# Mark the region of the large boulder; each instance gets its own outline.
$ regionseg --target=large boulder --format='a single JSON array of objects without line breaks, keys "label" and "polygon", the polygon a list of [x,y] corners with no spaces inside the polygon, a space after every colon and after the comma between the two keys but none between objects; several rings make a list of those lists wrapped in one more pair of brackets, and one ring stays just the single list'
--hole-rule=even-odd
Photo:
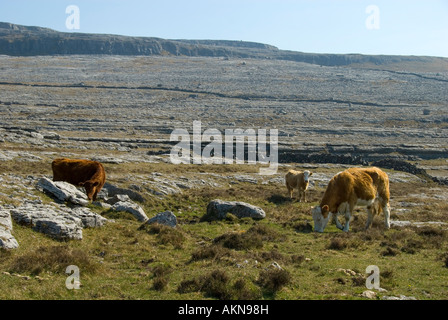
[{"label": "large boulder", "polygon": [[57,200],[63,202],[68,201],[74,204],[85,206],[89,204],[89,202],[86,194],[80,191],[73,185],[69,183],[61,181],[53,181],[43,176],[38,182],[36,186],[38,190],[39,190],[52,196]]},{"label": "large boulder", "polygon": [[263,209],[244,202],[230,201],[225,201],[217,199],[210,202],[207,207],[207,211],[206,215],[207,219],[215,220],[225,219],[228,213],[230,213],[239,218],[243,218],[248,217],[255,219],[263,219],[266,215]]},{"label": "large boulder", "polygon": [[175,215],[170,211],[167,211],[159,213],[157,215],[150,219],[145,223],[150,224],[156,223],[168,226],[173,228],[177,226],[177,219]]},{"label": "large boulder", "polygon": [[11,234],[12,230],[12,226],[11,217],[9,211],[0,207],[0,248],[9,249],[14,249],[19,247],[18,243],[14,236]]}]

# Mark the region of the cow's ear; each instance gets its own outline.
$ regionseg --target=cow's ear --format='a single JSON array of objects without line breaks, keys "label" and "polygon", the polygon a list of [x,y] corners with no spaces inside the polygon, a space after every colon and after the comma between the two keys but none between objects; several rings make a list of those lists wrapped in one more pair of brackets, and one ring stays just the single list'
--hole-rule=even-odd
[{"label": "cow's ear", "polygon": [[312,176],[313,174],[313,172],[311,172],[310,171],[309,176]]},{"label": "cow's ear", "polygon": [[329,213],[329,207],[328,205],[324,205],[322,208],[322,214],[325,219],[326,219]]},{"label": "cow's ear", "polygon": [[80,186],[84,186],[85,182],[81,182],[77,184]]}]

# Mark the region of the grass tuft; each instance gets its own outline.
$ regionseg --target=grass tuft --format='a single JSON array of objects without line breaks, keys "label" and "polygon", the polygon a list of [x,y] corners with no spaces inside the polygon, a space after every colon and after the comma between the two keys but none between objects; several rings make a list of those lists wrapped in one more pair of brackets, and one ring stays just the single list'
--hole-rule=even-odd
[{"label": "grass tuft", "polygon": [[177,249],[182,249],[186,240],[186,234],[178,228],[174,228],[160,224],[155,223],[148,225],[144,224],[138,229],[140,230],[144,229],[147,233],[152,234],[156,234],[157,236],[158,243],[162,245],[171,245]]}]

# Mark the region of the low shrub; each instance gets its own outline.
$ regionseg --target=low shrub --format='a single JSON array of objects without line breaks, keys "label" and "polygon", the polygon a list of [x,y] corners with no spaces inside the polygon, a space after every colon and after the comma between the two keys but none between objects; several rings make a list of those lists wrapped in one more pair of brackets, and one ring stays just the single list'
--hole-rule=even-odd
[{"label": "low shrub", "polygon": [[346,248],[347,248],[347,241],[343,239],[339,238],[333,238],[330,240],[330,244],[328,245],[328,249],[335,250],[342,250]]},{"label": "low shrub", "polygon": [[220,236],[214,239],[214,244],[219,244],[226,248],[230,249],[241,250],[246,250],[254,248],[259,248],[263,247],[263,242],[261,236],[256,234],[248,234],[247,232],[239,233],[235,232],[233,233],[227,233]]},{"label": "low shrub", "polygon": [[390,246],[389,245],[386,249],[381,252],[381,255],[384,256],[395,256],[399,254],[399,251],[396,249]]},{"label": "low shrub", "polygon": [[274,293],[278,291],[292,280],[289,272],[283,269],[269,269],[267,270],[262,270],[257,281],[258,284],[266,290],[267,290],[271,293]]},{"label": "low shrub", "polygon": [[70,265],[75,265],[83,272],[89,272],[94,273],[99,268],[99,264],[93,261],[84,251],[77,249],[73,249],[66,245],[57,245],[59,246],[39,247],[34,251],[16,257],[12,262],[9,269],[11,272],[22,273],[29,273],[34,275],[38,275],[44,271],[49,271],[57,273],[65,273],[66,268]]},{"label": "low shrub", "polygon": [[224,257],[231,256],[231,251],[227,248],[225,248],[219,245],[212,244],[212,245],[204,247],[198,249],[194,252],[192,254],[191,260],[194,261],[202,260],[206,259],[219,260]]},{"label": "low shrub", "polygon": [[248,300],[259,299],[261,296],[261,292],[255,288],[250,288],[245,279],[237,279],[232,285],[230,277],[225,270],[217,269],[203,276],[196,278],[182,281],[178,287],[177,291],[182,294],[183,293],[194,292],[199,291],[205,295],[205,296],[222,300]]},{"label": "low shrub", "polygon": [[279,240],[281,241],[283,237],[275,230],[265,225],[258,224],[248,229],[246,232],[237,232],[227,233],[220,236],[214,239],[214,244],[219,244],[226,248],[230,249],[241,250],[246,250],[256,248],[263,248],[263,241],[270,241]]}]

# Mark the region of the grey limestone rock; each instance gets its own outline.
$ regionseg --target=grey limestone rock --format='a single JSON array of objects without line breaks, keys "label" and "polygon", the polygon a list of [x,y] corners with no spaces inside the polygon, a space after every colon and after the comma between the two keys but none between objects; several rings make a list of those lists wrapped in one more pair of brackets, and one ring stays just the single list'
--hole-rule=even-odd
[{"label": "grey limestone rock", "polygon": [[117,194],[113,196],[113,197],[105,199],[105,202],[110,205],[113,205],[118,202],[124,202],[131,201],[131,200],[128,195],[124,194]]},{"label": "grey limestone rock", "polygon": [[82,228],[90,228],[103,226],[109,220],[93,212],[88,208],[80,206],[70,208],[64,205],[54,204],[44,204],[39,200],[36,201],[26,201],[18,207],[10,210],[11,216],[17,223],[31,226],[33,230],[46,234],[54,238],[63,240],[66,239],[73,239],[82,240]]},{"label": "grey limestone rock", "polygon": [[100,215],[97,214],[93,212],[88,208],[80,206],[72,208],[70,208],[66,207],[67,213],[77,218],[81,219],[84,228],[91,228],[103,226],[108,220]]},{"label": "grey limestone rock", "polygon": [[157,215],[150,219],[145,223],[149,224],[156,223],[169,226],[173,228],[177,226],[177,219],[175,215],[170,211],[166,211],[164,212],[158,213]]},{"label": "grey limestone rock", "polygon": [[148,218],[146,214],[142,208],[137,204],[131,201],[119,201],[114,204],[111,209],[117,211],[123,211],[128,212],[134,215],[135,218],[139,221],[143,222],[148,220]]},{"label": "grey limestone rock", "polygon": [[86,206],[89,202],[86,194],[80,191],[73,185],[69,183],[61,181],[53,181],[43,176],[37,183],[37,189],[43,192],[51,195],[61,202],[68,201],[74,204]]},{"label": "grey limestone rock", "polygon": [[266,215],[264,211],[260,208],[244,202],[230,201],[225,201],[217,199],[210,202],[207,207],[207,211],[206,215],[210,218],[221,219],[225,219],[228,212],[234,215],[239,218],[243,218],[248,217],[255,219],[263,219]]},{"label": "grey limestone rock", "polygon": [[33,230],[44,233],[56,239],[73,239],[82,240],[82,233],[83,223],[81,219],[56,208],[55,206],[26,202],[24,204],[17,208],[10,210],[11,216],[17,223],[31,226]]},{"label": "grey limestone rock", "polygon": [[12,228],[11,217],[9,211],[4,209],[0,206],[0,248],[9,249],[14,249],[19,247],[18,243],[14,236],[11,234]]},{"label": "grey limestone rock", "polygon": [[129,189],[121,188],[115,186],[107,182],[103,185],[103,190],[107,191],[107,196],[112,197],[116,195],[127,195],[131,200],[136,201],[143,202],[144,198],[137,192],[133,190]]},{"label": "grey limestone rock", "polygon": [[411,296],[399,295],[401,296],[384,296],[380,299],[385,300],[418,300],[415,297]]}]

